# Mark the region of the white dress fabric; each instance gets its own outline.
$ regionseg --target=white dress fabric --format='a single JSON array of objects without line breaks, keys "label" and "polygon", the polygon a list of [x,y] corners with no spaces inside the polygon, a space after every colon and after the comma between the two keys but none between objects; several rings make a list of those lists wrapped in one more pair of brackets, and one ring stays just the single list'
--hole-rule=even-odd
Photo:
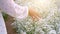
[{"label": "white dress fabric", "polygon": [[[13,2],[15,1],[11,0],[0,0],[0,9],[4,11],[2,12],[4,12],[11,16],[19,19],[23,19],[27,17],[28,13],[28,9],[27,6],[20,6]],[[7,30],[6,29],[4,20],[0,11],[0,34],[7,34]]]},{"label": "white dress fabric", "polygon": [[3,19],[1,12],[0,15],[0,34],[7,34],[7,33],[4,20]]}]

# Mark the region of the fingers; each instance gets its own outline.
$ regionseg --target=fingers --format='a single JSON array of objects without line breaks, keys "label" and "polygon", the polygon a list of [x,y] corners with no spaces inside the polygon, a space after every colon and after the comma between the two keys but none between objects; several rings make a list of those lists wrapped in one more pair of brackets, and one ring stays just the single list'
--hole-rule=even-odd
[{"label": "fingers", "polygon": [[37,18],[41,18],[41,14],[37,12],[35,12],[34,16]]},{"label": "fingers", "polygon": [[30,17],[31,16],[33,20],[39,20],[41,17],[39,13],[33,12],[34,13],[30,13]]},{"label": "fingers", "polygon": [[39,16],[35,15],[33,16],[31,16],[33,20],[39,20],[41,18]]}]

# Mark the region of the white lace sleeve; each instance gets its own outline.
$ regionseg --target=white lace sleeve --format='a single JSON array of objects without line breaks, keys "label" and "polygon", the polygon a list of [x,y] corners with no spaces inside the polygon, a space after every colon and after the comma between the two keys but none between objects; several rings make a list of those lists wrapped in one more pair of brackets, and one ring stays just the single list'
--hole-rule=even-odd
[{"label": "white lace sleeve", "polygon": [[27,17],[28,15],[28,7],[26,6],[20,6],[16,4],[15,7],[16,14],[16,18],[23,19]]},{"label": "white lace sleeve", "polygon": [[26,17],[28,14],[28,8],[25,6],[20,6],[15,3],[13,2],[15,1],[9,0],[4,1],[6,0],[0,0],[0,7],[3,11],[4,9],[4,12],[11,16],[21,19]]}]

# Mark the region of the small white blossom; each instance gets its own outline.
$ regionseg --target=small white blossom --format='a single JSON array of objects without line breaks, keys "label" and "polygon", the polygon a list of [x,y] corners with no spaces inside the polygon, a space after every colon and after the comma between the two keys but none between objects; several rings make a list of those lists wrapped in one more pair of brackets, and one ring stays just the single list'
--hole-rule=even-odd
[{"label": "small white blossom", "polygon": [[47,33],[49,34],[56,34],[56,31],[54,30],[52,30]]}]

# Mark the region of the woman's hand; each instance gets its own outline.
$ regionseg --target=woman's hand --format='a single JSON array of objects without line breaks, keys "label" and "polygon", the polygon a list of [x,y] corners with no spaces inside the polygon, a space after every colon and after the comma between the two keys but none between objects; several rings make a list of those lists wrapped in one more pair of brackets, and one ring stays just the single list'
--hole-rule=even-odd
[{"label": "woman's hand", "polygon": [[37,19],[37,20],[41,18],[41,14],[39,12],[35,11],[35,9],[34,8],[30,8],[29,10],[29,14],[33,19],[33,20]]}]

